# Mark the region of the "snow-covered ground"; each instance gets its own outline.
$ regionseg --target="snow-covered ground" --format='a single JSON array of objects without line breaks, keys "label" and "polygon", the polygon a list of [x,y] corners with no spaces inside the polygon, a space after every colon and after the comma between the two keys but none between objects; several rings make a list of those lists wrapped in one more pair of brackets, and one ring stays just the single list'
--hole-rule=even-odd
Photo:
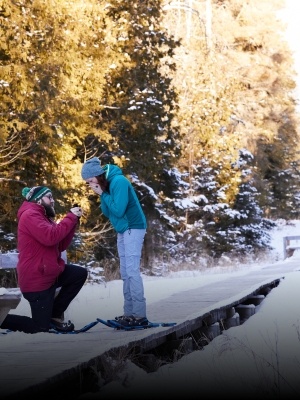
[{"label": "snow-covered ground", "polygon": [[[294,272],[288,274],[278,287],[272,290],[262,303],[258,312],[241,326],[228,329],[201,350],[184,356],[178,362],[162,366],[158,371],[149,374],[128,360],[116,380],[102,387],[98,393],[80,396],[105,399],[113,395],[125,395],[134,399],[140,398],[140,392],[159,396],[170,395],[170,391],[177,393],[180,397],[191,393],[216,395],[222,393],[229,395],[233,398],[237,395],[256,397],[263,395],[267,398],[289,398],[295,394],[300,395],[300,330],[299,326],[300,314],[300,274],[296,267]],[[229,265],[207,270],[181,271],[162,277],[150,277],[144,276],[145,294],[148,304],[161,301],[162,319],[171,320],[170,310],[164,308],[163,299],[177,292],[189,290],[217,281],[225,276],[237,276],[251,270],[258,270],[271,263],[283,262],[283,236],[300,235],[300,221],[293,221],[287,224],[282,220],[272,234],[272,251],[268,260],[260,264],[253,263],[233,268]],[[104,318],[112,318],[122,313],[123,298],[122,293],[122,281],[118,280],[102,284],[87,284],[73,301],[66,316],[74,321],[77,327],[82,326],[100,316]],[[28,335],[19,332],[0,337],[0,345],[9,345],[11,341],[26,342],[27,346],[36,339],[36,335]],[[14,314],[31,315],[26,300],[22,299]],[[53,340],[53,336],[49,334],[36,334],[41,335],[46,348]],[[299,251],[295,251],[293,258],[299,258],[299,271],[300,269],[300,258]],[[76,347],[76,341],[74,336],[74,352]]]},{"label": "snow-covered ground", "polygon": [[[262,303],[257,313],[240,326],[228,329],[202,349],[182,357],[178,362],[162,366],[158,371],[151,373],[146,372],[128,360],[118,379],[101,388],[99,393],[91,393],[81,396],[82,399],[105,399],[114,395],[129,398],[138,399],[140,393],[145,393],[149,396],[169,396],[174,393],[176,399],[185,396],[193,398],[222,395],[234,399],[242,397],[248,399],[262,398],[267,399],[295,399],[300,397],[300,289],[300,254],[297,250],[292,257],[299,258],[299,269],[287,275],[277,288],[273,289]],[[298,221],[292,222],[288,225],[284,221],[272,232],[272,245],[274,249],[270,255],[272,260],[283,261],[283,236],[289,236],[300,235],[300,225]],[[181,272],[181,287],[184,291],[198,279],[196,272],[191,281],[188,276]],[[174,282],[178,280],[173,275],[172,278],[159,278],[159,282],[164,282],[166,288],[175,288]],[[200,274],[202,281],[218,276],[220,271]],[[241,266],[241,270],[251,268],[263,268],[263,265]],[[145,286],[150,295],[151,280],[145,280]],[[221,273],[226,273],[223,268]]]}]

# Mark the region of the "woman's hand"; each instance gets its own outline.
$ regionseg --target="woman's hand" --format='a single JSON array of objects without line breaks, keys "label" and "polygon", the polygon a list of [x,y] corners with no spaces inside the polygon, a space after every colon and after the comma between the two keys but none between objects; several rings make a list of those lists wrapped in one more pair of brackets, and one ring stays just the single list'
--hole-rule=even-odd
[{"label": "woman's hand", "polygon": [[89,183],[90,188],[96,193],[99,195],[100,195],[104,192],[103,191],[101,188],[99,184],[95,183]]}]

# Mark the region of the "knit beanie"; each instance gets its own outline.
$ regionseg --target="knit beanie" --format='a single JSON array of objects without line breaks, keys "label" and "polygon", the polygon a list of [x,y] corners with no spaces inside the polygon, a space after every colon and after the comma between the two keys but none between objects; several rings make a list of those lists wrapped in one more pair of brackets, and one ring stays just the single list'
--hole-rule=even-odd
[{"label": "knit beanie", "polygon": [[25,197],[27,201],[31,202],[39,200],[43,197],[48,193],[51,193],[51,190],[49,188],[42,186],[37,186],[31,188],[27,187],[23,188],[22,193],[23,197]]},{"label": "knit beanie", "polygon": [[103,168],[101,167],[101,163],[99,159],[100,158],[94,157],[84,163],[82,167],[81,174],[82,178],[85,180],[89,178],[95,177],[101,175],[105,172]]}]

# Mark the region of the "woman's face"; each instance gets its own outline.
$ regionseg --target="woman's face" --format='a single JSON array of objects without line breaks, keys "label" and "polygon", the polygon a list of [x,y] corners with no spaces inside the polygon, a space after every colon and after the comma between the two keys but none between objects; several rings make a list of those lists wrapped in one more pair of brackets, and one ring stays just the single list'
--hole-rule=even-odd
[{"label": "woman's face", "polygon": [[92,177],[90,178],[89,178],[85,180],[87,184],[93,183],[97,184],[98,182],[97,178],[96,177]]}]

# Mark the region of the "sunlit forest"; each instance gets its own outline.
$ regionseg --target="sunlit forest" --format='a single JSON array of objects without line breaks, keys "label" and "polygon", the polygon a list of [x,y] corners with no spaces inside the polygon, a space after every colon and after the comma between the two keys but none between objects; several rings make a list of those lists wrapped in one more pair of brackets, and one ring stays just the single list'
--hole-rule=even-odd
[{"label": "sunlit forest", "polygon": [[142,269],[147,274],[161,274],[160,265],[165,264],[190,268],[211,267],[225,257],[238,260],[263,255],[269,248],[269,231],[279,219],[295,219],[300,217],[299,144],[299,118],[294,92],[296,81],[292,55],[284,36],[285,26],[278,14],[284,5],[284,0],[175,0],[171,1],[151,0],[0,0],[0,95],[1,101],[0,134],[0,248],[1,252],[17,251],[17,211],[24,199],[20,193],[25,186],[45,185],[53,191],[57,220],[77,202],[85,210],[74,242],[68,252],[68,258],[76,263],[102,267],[111,276],[118,277],[118,262],[115,231],[99,209],[99,197],[88,190],[80,174],[82,163],[97,155],[103,164],[112,163],[121,167],[136,189],[147,219],[148,227],[143,250]]}]

